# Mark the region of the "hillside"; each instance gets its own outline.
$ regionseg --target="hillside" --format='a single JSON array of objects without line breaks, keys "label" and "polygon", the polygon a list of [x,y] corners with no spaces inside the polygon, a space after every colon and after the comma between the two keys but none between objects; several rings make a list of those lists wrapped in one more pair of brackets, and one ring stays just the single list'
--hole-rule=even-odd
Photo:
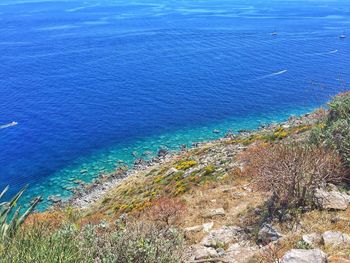
[{"label": "hillside", "polygon": [[300,117],[293,117],[282,123],[269,125],[254,131],[242,131],[236,134],[227,134],[223,139],[197,144],[192,148],[176,152],[160,151],[157,157],[149,161],[140,159],[132,170],[120,169],[109,175],[105,175],[90,185],[83,184],[74,197],[67,202],[57,202],[52,210],[31,215],[19,230],[1,243],[0,262],[234,262],[350,262],[350,197],[349,186],[350,144],[350,93],[344,93],[333,98],[328,107]]}]

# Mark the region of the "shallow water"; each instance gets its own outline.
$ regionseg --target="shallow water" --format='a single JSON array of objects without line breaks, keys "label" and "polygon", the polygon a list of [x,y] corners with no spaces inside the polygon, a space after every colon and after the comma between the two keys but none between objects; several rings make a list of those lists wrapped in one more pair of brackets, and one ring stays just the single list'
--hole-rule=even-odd
[{"label": "shallow water", "polygon": [[[176,150],[182,143],[213,139],[223,135],[225,131],[256,127],[260,124],[285,119],[290,114],[302,114],[324,103],[334,94],[346,88],[350,67],[348,39],[340,40],[339,35],[347,31],[350,24],[350,3],[346,1],[247,1],[235,0],[133,1],[62,1],[2,0],[0,6],[0,127],[14,121],[19,124],[0,129],[0,189],[9,183],[13,192],[26,184],[31,184],[26,199],[38,194],[69,196],[69,191],[64,189],[73,185],[72,180],[80,178],[88,181],[102,173],[114,170],[119,159],[131,164],[134,158],[131,154],[134,150],[140,155],[146,151],[155,152],[162,145]],[[212,129],[219,129],[221,134],[213,134]],[[276,29],[278,36],[270,35]]]}]

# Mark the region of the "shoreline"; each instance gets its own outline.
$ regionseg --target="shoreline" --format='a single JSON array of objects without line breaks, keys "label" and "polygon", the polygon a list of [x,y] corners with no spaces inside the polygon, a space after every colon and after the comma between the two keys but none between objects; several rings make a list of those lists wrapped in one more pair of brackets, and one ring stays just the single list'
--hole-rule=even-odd
[{"label": "shoreline", "polygon": [[[61,208],[69,206],[80,209],[87,209],[98,201],[112,189],[119,185],[125,180],[133,176],[158,168],[164,164],[173,160],[185,154],[205,147],[209,145],[224,143],[233,139],[241,138],[247,138],[252,135],[266,132],[270,132],[279,127],[288,128],[296,127],[302,125],[313,124],[315,119],[314,117],[315,111],[298,116],[292,115],[285,121],[263,125],[256,129],[241,130],[236,133],[228,133],[217,139],[201,142],[193,143],[191,147],[188,148],[184,147],[180,150],[169,151],[165,149],[159,149],[157,155],[148,161],[141,158],[137,159],[129,170],[124,167],[118,167],[115,172],[102,175],[89,184],[82,182],[77,182],[78,186],[74,189],[73,194],[69,199],[63,200],[53,197],[48,197],[52,204],[48,209]],[[211,132],[216,132],[216,129]]]}]

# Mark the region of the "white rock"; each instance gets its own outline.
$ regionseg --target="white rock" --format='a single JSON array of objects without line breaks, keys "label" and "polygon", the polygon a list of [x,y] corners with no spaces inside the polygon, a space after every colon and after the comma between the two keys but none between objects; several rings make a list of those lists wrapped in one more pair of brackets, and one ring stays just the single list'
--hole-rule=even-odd
[{"label": "white rock", "polygon": [[214,224],[214,222],[208,222],[210,223],[205,223],[202,225],[203,229],[204,232],[208,232],[213,228]]},{"label": "white rock", "polygon": [[333,189],[332,191],[327,191],[323,189],[317,189],[315,193],[315,195],[316,203],[323,209],[345,210],[346,210],[349,204],[350,200],[350,196],[345,193],[342,193]]},{"label": "white rock", "polygon": [[199,232],[203,230],[203,225],[196,225],[198,226],[188,227],[183,230],[188,233],[190,232],[194,233],[192,232]]},{"label": "white rock", "polygon": [[258,238],[263,244],[267,244],[273,241],[275,241],[282,237],[283,235],[279,233],[276,229],[269,224],[264,224],[262,228],[259,230],[258,234]]},{"label": "white rock", "polygon": [[258,246],[246,246],[242,244],[238,243],[237,243],[230,245],[226,252],[226,257],[236,263],[248,263],[257,252],[259,250]]},{"label": "white rock", "polygon": [[203,245],[209,247],[221,247],[238,240],[244,234],[242,229],[238,227],[232,226],[224,226],[219,229],[210,231],[208,235],[201,240],[201,245]]},{"label": "white rock", "polygon": [[218,254],[215,249],[211,247],[208,247],[197,245],[195,246],[194,247],[194,259],[196,260],[207,259],[214,258],[218,257]]},{"label": "white rock", "polygon": [[317,247],[317,245],[319,245],[322,241],[322,235],[317,233],[313,233],[309,234],[306,234],[302,236],[302,240],[307,244],[312,247]]},{"label": "white rock", "polygon": [[165,174],[165,176],[168,176],[178,172],[179,171],[175,168],[173,167],[169,169]]},{"label": "white rock", "polygon": [[327,246],[333,246],[331,247],[340,246],[350,246],[350,236],[344,233],[337,231],[326,231],[322,236],[324,245]]},{"label": "white rock", "polygon": [[327,254],[326,254],[322,251],[318,249],[313,249],[309,250],[303,249],[292,249],[285,254],[281,260],[281,263],[326,263],[327,261]]},{"label": "white rock", "polygon": [[206,218],[210,218],[216,216],[225,216],[225,210],[222,208],[218,208],[216,209],[212,209],[207,212],[204,216]]}]

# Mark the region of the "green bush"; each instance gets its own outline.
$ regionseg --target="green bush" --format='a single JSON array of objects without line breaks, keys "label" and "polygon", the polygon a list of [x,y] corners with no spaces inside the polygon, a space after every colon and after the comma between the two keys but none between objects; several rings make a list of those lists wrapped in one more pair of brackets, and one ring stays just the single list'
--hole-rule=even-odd
[{"label": "green bush", "polygon": [[309,139],[310,143],[315,144],[322,144],[326,146],[334,149],[341,155],[346,166],[350,166],[350,92],[335,96],[332,101],[328,104],[329,108],[329,112],[324,122],[319,125],[313,129],[310,135]]}]

